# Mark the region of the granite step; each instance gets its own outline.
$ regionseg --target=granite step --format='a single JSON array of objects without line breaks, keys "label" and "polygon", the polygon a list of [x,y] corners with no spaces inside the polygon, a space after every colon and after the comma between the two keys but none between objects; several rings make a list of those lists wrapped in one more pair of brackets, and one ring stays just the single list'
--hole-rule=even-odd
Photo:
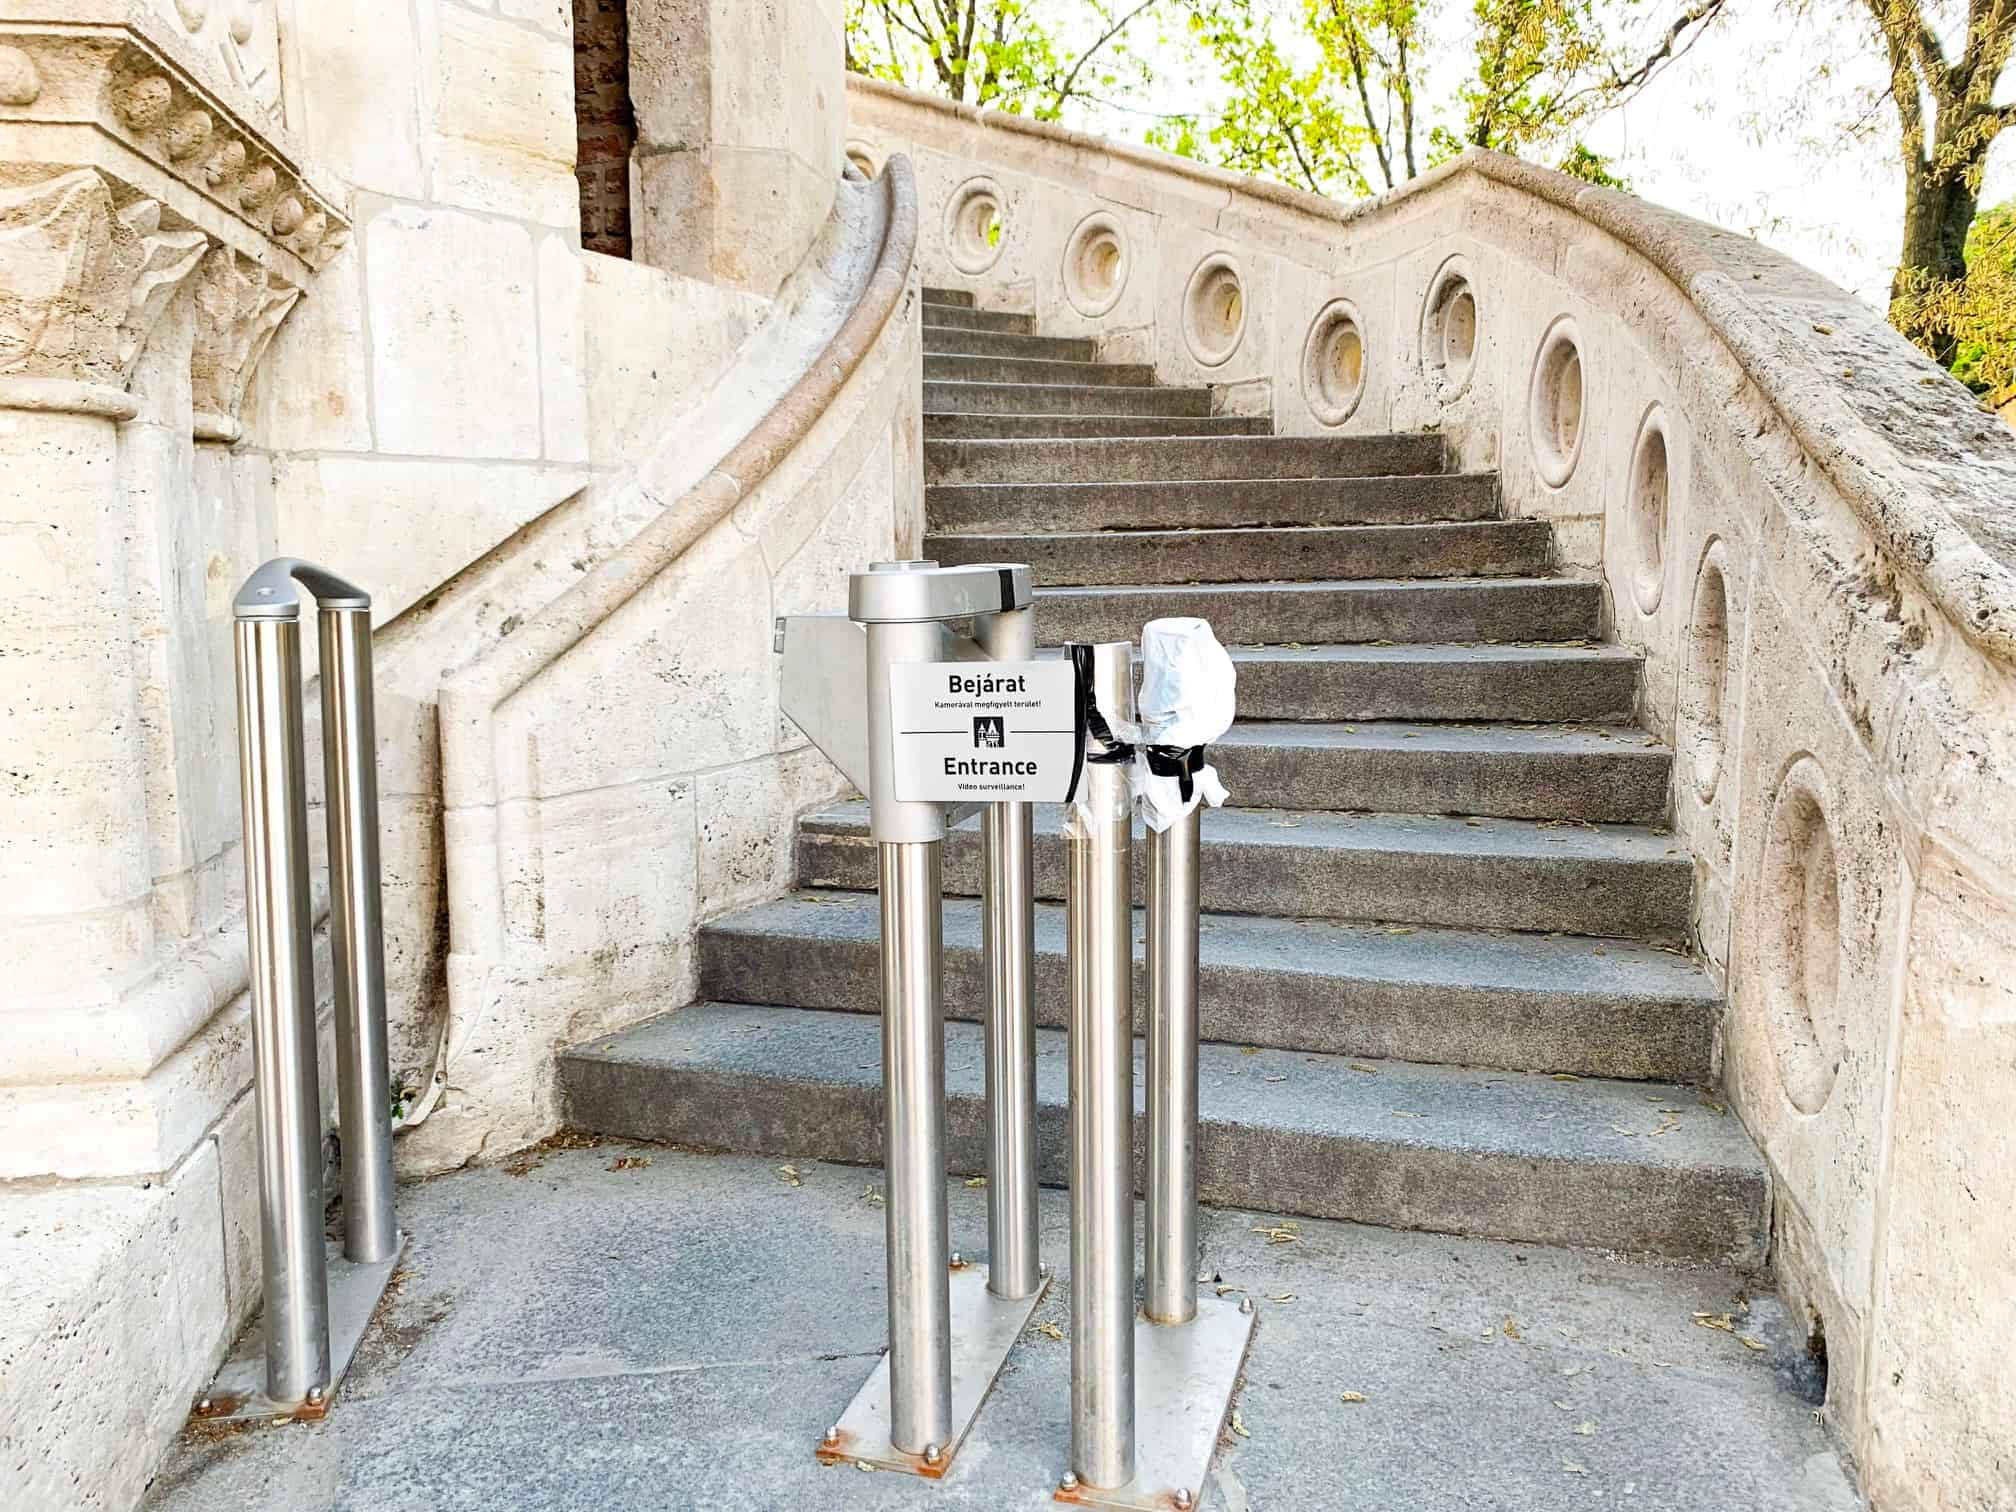
[{"label": "granite step", "polygon": [[1270,434],[1271,422],[1264,417],[1164,415],[1146,414],[1097,415],[1079,414],[1046,415],[985,413],[964,414],[926,413],[924,428],[927,445],[942,441],[1020,439],[1199,436],[1258,436]]},{"label": "granite step", "polygon": [[927,381],[923,389],[924,413],[1052,415],[1069,414],[1104,415],[1162,415],[1207,416],[1212,413],[1209,389],[1176,387]]},{"label": "granite step", "polygon": [[946,303],[927,298],[920,307],[923,326],[992,331],[1013,334],[1034,334],[1035,321],[1032,314],[978,309],[969,304]]},{"label": "granite step", "polygon": [[[1152,488],[1163,481],[1362,477],[1443,472],[1446,455],[1441,437],[1416,435],[1371,435],[1351,437],[1265,436],[1213,439],[995,440],[927,442],[924,449],[927,484],[1067,484],[1139,481]],[[1316,523],[1292,519],[1283,523]]]},{"label": "granite step", "polygon": [[1672,751],[1635,726],[1442,724],[1397,722],[1333,723],[1254,721],[1237,724],[1209,750],[1234,805],[1291,809],[1350,810],[1638,824],[1657,824],[1666,813]]},{"label": "granite step", "polygon": [[[1619,1078],[1704,1082],[1709,1079],[1721,996],[1698,964],[1668,949],[1626,942],[1498,931],[1211,914],[1201,918],[1199,940],[1200,1031],[1204,1039],[1357,1057]],[[879,1011],[879,901],[865,892],[806,891],[713,921],[700,934],[700,994],[709,999],[873,1014]],[[949,1018],[977,1022],[984,1018],[987,992],[978,901],[951,898],[944,905],[944,1005]],[[1034,999],[1038,1024],[1061,1029],[1069,1017],[1064,910],[1045,903],[1036,909]],[[1135,1029],[1145,1034],[1148,998],[1141,965],[1144,916],[1135,911]]]},{"label": "granite step", "polygon": [[1039,635],[1046,645],[1075,641],[1136,641],[1147,620],[1170,616],[1196,616],[1210,621],[1219,640],[1226,645],[1301,645],[1382,642],[1562,642],[1589,639],[1600,633],[1601,585],[1586,579],[1532,578],[1370,579],[1280,583],[1209,583],[1172,587],[1116,584],[1038,589],[1036,596]]},{"label": "granite step", "polygon": [[1057,337],[926,323],[922,329],[923,350],[927,354],[1032,357],[1071,361],[1093,361],[1098,357],[1097,343],[1089,338]]},{"label": "granite step", "polygon": [[[1690,1089],[1663,1084],[1544,1076],[1213,1044],[1199,1054],[1198,1196],[1203,1203],[1538,1244],[1587,1246],[1677,1261],[1758,1265],[1767,1252],[1769,1181],[1763,1161],[1735,1119]],[[564,1115],[571,1125],[599,1133],[776,1157],[806,1157],[871,1166],[881,1158],[881,1027],[873,1015],[703,1001],[565,1051],[558,1064]],[[982,1036],[977,1024],[946,1025],[947,1161],[953,1173],[982,1173],[986,1156]],[[1045,1185],[1067,1180],[1066,1035],[1043,1029],[1037,1033],[1038,1173]],[[1136,1065],[1136,1169],[1144,1126]]]},{"label": "granite step", "polygon": [[1548,523],[1530,519],[1415,524],[999,533],[934,533],[926,537],[925,555],[944,563],[1025,562],[1042,586],[1145,585],[1209,582],[1518,576],[1542,574],[1551,566],[1552,534]]},{"label": "granite step", "polygon": [[955,381],[1014,384],[1051,384],[1117,386],[1146,386],[1154,383],[1154,370],[1149,364],[1058,361],[1040,358],[958,355],[935,355],[927,353],[923,356],[924,382]]},{"label": "granite step", "polygon": [[[1684,846],[1656,827],[1437,815],[1224,808],[1203,814],[1200,907],[1215,912],[1553,932],[1677,943],[1685,940],[1694,868]],[[877,851],[868,834],[866,802],[854,799],[805,816],[796,838],[799,886],[869,891],[877,885]],[[1035,816],[1035,889],[1039,899],[1063,898],[1066,853],[1057,806],[1040,805]],[[981,884],[978,816],[949,829],[942,853],[946,894],[977,898]],[[1138,904],[1147,873],[1144,846],[1137,836],[1134,884]]]},{"label": "granite step", "polygon": [[1614,645],[1538,645],[1424,644],[1402,645],[1329,645],[1233,647],[1240,716],[1253,719],[1568,722],[1610,723],[1630,718],[1634,709],[1641,663],[1637,653]]},{"label": "granite step", "polygon": [[933,530],[976,534],[1053,531],[1088,532],[1246,527],[1399,524],[1493,519],[1499,515],[1498,480],[1494,473],[1454,474],[1429,472],[1405,475],[1320,478],[947,484],[926,489],[926,511]]}]

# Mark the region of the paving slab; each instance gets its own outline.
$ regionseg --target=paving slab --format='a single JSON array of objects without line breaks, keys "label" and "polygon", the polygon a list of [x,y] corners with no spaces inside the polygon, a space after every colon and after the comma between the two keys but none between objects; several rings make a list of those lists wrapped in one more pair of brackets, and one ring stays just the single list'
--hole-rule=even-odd
[{"label": "paving slab", "polygon": [[[1050,1487],[1065,1462],[1069,1344],[1040,1330],[1068,1328],[1068,1274],[1060,1275],[945,1481],[818,1467],[811,1446],[869,1373],[884,1331],[880,1173],[802,1161],[787,1179],[774,1162],[607,1143],[469,1171],[401,1188],[400,1215],[415,1237],[401,1284],[379,1314],[355,1377],[322,1424],[185,1437],[155,1480],[146,1512],[665,1512],[798,1512],[1051,1512]],[[1201,1273],[1257,1299],[1260,1320],[1236,1405],[1243,1434],[1226,1434],[1202,1507],[1213,1512],[1553,1512],[1562,1508],[1853,1512],[1862,1505],[1814,1413],[1801,1355],[1752,1281],[1725,1270],[1644,1268],[1604,1256],[1301,1222],[1291,1242],[1270,1242],[1277,1215],[1223,1210],[1203,1215]],[[954,1242],[974,1252],[984,1245],[984,1190],[950,1184]],[[1045,1253],[1062,1270],[1069,1255],[1065,1196],[1048,1191],[1040,1199]],[[1732,1317],[1730,1333],[1696,1326],[1695,1313]]]}]

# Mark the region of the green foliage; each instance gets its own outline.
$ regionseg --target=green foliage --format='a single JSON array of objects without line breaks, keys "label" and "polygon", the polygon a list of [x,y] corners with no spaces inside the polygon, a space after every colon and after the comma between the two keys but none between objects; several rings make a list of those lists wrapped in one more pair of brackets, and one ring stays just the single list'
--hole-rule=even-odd
[{"label": "green foliage", "polygon": [[846,16],[846,66],[854,72],[944,94],[958,102],[1056,120],[1073,100],[1118,101],[1138,91],[1151,78],[1147,58],[1130,44],[1129,32],[1171,0],[849,0]]},{"label": "green foliage", "polygon": [[1191,0],[1188,24],[1191,39],[1213,63],[1227,94],[1224,109],[1207,125],[1197,116],[1179,115],[1157,123],[1146,132],[1148,144],[1238,171],[1268,177],[1316,192],[1367,193],[1371,185],[1358,159],[1370,132],[1343,102],[1343,83],[1328,52],[1312,67],[1299,67],[1288,58],[1276,38],[1273,15],[1254,0]]},{"label": "green foliage", "polygon": [[1901,332],[1922,344],[1935,337],[1950,337],[1955,351],[1949,370],[1995,408],[2016,400],[2016,198],[1977,214],[1966,239],[1966,270],[1963,278],[1939,280],[1918,272],[1892,302],[1891,319]]},{"label": "green foliage", "polygon": [[1720,16],[1728,0],[1696,0],[1636,50],[1620,39],[1639,0],[1470,0],[1471,66],[1449,87],[1431,94],[1423,61],[1427,35],[1447,30],[1454,17],[1435,13],[1436,0],[1186,0],[1192,41],[1211,62],[1229,97],[1217,116],[1183,115],[1165,121],[1149,133],[1152,145],[1323,192],[1361,194],[1391,188],[1472,145],[1560,162],[1563,171],[1611,187],[1628,188],[1577,136],[1589,121],[1633,96]]}]

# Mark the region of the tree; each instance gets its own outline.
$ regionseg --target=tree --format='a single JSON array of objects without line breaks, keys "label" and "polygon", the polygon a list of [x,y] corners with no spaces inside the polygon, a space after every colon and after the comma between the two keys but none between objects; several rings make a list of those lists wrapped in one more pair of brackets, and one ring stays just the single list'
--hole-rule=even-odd
[{"label": "tree", "polygon": [[1128,94],[1148,80],[1147,60],[1127,47],[1127,32],[1167,0],[949,0],[848,0],[844,61],[850,71],[944,94],[955,101],[1056,120],[1072,101]]},{"label": "tree", "polygon": [[1990,406],[1999,408],[2016,400],[2016,198],[1976,215],[1963,250],[1967,269],[1963,278],[1943,281],[1920,295],[1909,312],[1919,325],[1952,341],[1953,355],[1949,365],[1955,377],[1983,396]]},{"label": "tree", "polygon": [[[1957,15],[1940,11],[1941,0],[1863,0],[1888,64],[1889,95],[1900,126],[1899,146],[1905,178],[1901,248],[1892,284],[1892,321],[1943,365],[1952,366],[1958,355],[1961,327],[1975,324],[1974,310],[1983,296],[1969,291],[1969,242],[1990,150],[1999,135],[2016,122],[2016,101],[1997,102],[1996,95],[2016,43],[2016,0],[1967,0],[1963,30]],[[1942,22],[1949,37],[1958,29],[1956,58],[1941,34]]]},{"label": "tree", "polygon": [[1576,139],[1580,126],[1638,93],[1720,16],[1728,0],[1695,0],[1640,51],[1606,34],[1595,0],[1472,0],[1472,70],[1447,97],[1424,99],[1423,36],[1432,20],[1421,0],[1188,0],[1191,35],[1215,64],[1231,97],[1209,124],[1201,114],[1171,118],[1149,132],[1151,143],[1324,192],[1368,193],[1391,188],[1470,145],[1553,159],[1567,172],[1620,187],[1602,159]]}]

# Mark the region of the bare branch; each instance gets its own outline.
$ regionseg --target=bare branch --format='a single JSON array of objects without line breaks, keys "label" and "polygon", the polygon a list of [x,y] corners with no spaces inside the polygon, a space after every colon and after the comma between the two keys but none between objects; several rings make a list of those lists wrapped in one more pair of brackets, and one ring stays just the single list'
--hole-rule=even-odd
[{"label": "bare branch", "polygon": [[1161,3],[1161,0],[1142,0],[1139,4],[1116,21],[1084,50],[1073,64],[1062,83],[1054,89],[1053,108],[1059,107],[1072,96],[1078,75],[1087,62],[1108,43],[1144,12]]}]

